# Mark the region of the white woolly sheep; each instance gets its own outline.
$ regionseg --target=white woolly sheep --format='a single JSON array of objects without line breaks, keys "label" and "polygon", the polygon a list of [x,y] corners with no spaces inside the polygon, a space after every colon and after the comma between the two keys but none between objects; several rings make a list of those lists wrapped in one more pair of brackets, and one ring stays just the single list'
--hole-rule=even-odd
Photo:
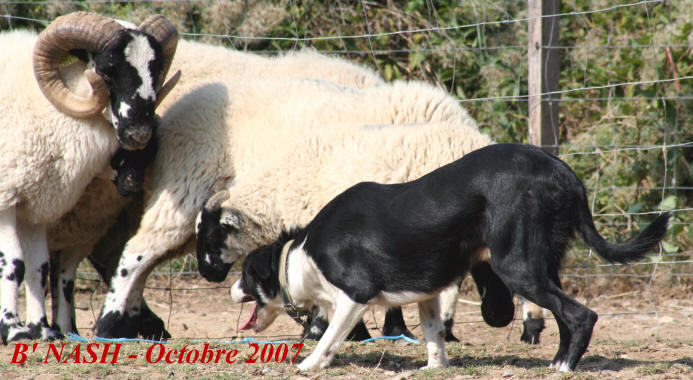
[{"label": "white woolly sheep", "polygon": [[[74,206],[85,187],[105,165],[118,144],[131,149],[143,147],[147,143],[156,124],[154,107],[176,81],[162,85],[178,41],[176,29],[161,16],[151,16],[137,30],[127,29],[117,22],[96,14],[78,12],[58,18],[38,36],[33,32],[17,31],[0,34],[0,79],[5,89],[0,93],[1,132],[0,147],[0,239],[1,294],[0,331],[3,342],[29,338],[55,339],[61,335],[49,327],[45,315],[45,292],[48,269],[48,252],[46,242],[46,226],[56,221]],[[17,304],[18,288],[26,275],[27,296],[26,326],[19,320]],[[71,52],[87,60],[60,66]],[[110,108],[110,123],[104,115],[104,108]]]},{"label": "white woolly sheep", "polygon": [[[220,281],[224,279],[232,263],[240,259],[255,248],[271,243],[280,233],[293,227],[306,225],[327,202],[346,189],[359,182],[398,183],[411,181],[474,150],[490,144],[491,139],[478,131],[472,119],[455,122],[434,122],[400,125],[373,125],[345,127],[337,129],[324,129],[296,144],[283,155],[247,176],[230,181],[227,189],[212,194],[197,219],[197,247],[198,267],[205,278]],[[528,343],[537,343],[543,324],[542,314],[536,305],[521,298],[525,328],[522,339]],[[459,282],[440,294],[441,310],[448,340],[456,340],[451,331],[459,288]],[[406,330],[393,333],[388,310],[384,330],[385,335],[398,335]],[[510,320],[492,321],[484,314],[486,321],[497,327],[504,326]],[[318,338],[322,331],[313,327],[307,337]],[[319,319],[326,319],[326,310],[322,310]],[[506,312],[503,317],[513,317]],[[526,326],[532,322],[537,326]]]},{"label": "white woolly sheep", "polygon": [[[307,224],[327,202],[350,186],[362,181],[373,181],[381,183],[396,183],[410,181],[492,142],[490,138],[477,130],[475,121],[467,117],[446,121],[385,125],[358,125],[323,130],[294,144],[284,155],[265,163],[263,167],[244,177],[238,177],[229,183],[228,190],[219,191],[211,197],[198,217],[197,228],[197,253],[200,272],[208,279],[223,280],[232,264],[257,247],[271,243],[283,230]],[[441,296],[443,320],[452,324],[459,284],[455,284]],[[322,324],[326,325],[327,309],[322,311],[313,321]],[[319,338],[322,332],[315,324],[309,333],[309,338]],[[385,335],[392,335],[390,324],[388,311],[384,331]],[[455,340],[448,325],[448,339]]]},{"label": "white woolly sheep", "polygon": [[[115,270],[112,254],[121,255],[115,250],[122,238],[128,235],[126,226],[117,226],[116,222],[124,207],[131,207],[129,198],[120,197],[108,177],[111,170],[108,166],[89,185],[74,209],[49,229],[49,250],[54,253],[51,258],[51,280],[53,300],[53,323],[63,332],[75,332],[73,294],[75,274],[78,264],[92,252],[92,261],[109,283],[111,273]],[[181,40],[172,66],[185,72],[158,110],[164,112],[176,100],[201,84],[221,80],[234,80],[258,78],[281,78],[292,77],[321,79],[352,87],[373,87],[384,83],[372,70],[340,59],[321,55],[311,50],[304,50],[275,57],[263,57],[255,54],[239,52],[222,47]],[[148,153],[143,154],[144,160],[138,160],[139,151],[128,152],[120,149],[113,158],[112,167],[118,170],[128,170],[128,174],[119,173],[118,180],[118,190],[128,193],[141,186],[141,175],[148,160]],[[137,322],[139,333],[147,337],[166,337],[170,335],[163,329],[163,322],[143,305],[142,320]],[[117,240],[110,234],[103,236],[112,227]],[[157,140],[152,138],[146,150]],[[132,214],[142,214],[138,211],[128,210]],[[122,154],[124,161],[120,161]]]},{"label": "white woolly sheep", "polygon": [[208,196],[209,190],[218,178],[228,177],[240,179],[266,162],[280,156],[294,141],[325,127],[335,128],[356,123],[382,124],[469,120],[467,113],[457,102],[442,91],[421,83],[398,83],[360,90],[340,86],[333,83],[305,79],[295,80],[243,81],[208,84],[183,96],[163,114],[158,132],[160,148],[150,170],[150,177],[145,183],[145,210],[138,232],[127,244],[95,327],[95,335],[107,337],[131,337],[137,333],[136,320],[142,306],[142,293],[147,276],[156,264],[167,258],[167,253],[181,246],[193,236],[195,216]]}]

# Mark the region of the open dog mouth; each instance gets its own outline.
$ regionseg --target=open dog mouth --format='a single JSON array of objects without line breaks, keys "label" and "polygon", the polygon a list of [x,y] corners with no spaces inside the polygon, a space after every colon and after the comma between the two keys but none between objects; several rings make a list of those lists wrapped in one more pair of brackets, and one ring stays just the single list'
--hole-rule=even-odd
[{"label": "open dog mouth", "polygon": [[[257,318],[257,308],[258,304],[259,303],[255,302],[251,311],[251,313],[247,320],[239,327],[239,331],[247,330],[255,327],[256,326]],[[242,302],[247,302],[245,299],[249,297],[251,301],[253,297],[247,296],[246,296]]]}]

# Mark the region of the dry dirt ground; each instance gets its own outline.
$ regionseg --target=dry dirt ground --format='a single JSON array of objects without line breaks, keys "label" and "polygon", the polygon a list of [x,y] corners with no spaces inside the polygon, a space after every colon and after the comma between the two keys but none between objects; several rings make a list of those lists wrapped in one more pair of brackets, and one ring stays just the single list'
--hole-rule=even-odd
[{"label": "dry dirt ground", "polygon": [[[254,334],[235,330],[250,311],[250,304],[241,307],[230,302],[228,288],[238,276],[234,275],[221,284],[207,283],[198,276],[159,276],[150,281],[145,296],[150,306],[165,322],[174,339],[162,347],[143,342],[122,342],[117,364],[74,364],[75,356],[67,358],[79,344],[82,359],[87,358],[86,343],[71,341],[57,342],[58,350],[64,342],[62,359],[69,363],[57,364],[52,355],[44,364],[50,346],[45,342],[28,342],[29,353],[35,343],[37,348],[22,365],[11,363],[16,348],[14,344],[0,347],[0,379],[113,378],[146,379],[181,378],[276,378],[321,379],[325,378],[428,379],[466,378],[503,379],[525,378],[576,379],[614,378],[621,379],[693,379],[693,301],[688,290],[675,292],[657,291],[650,287],[637,291],[576,298],[600,314],[588,351],[573,374],[561,374],[547,367],[557,348],[558,333],[554,319],[547,319],[540,345],[530,346],[520,342],[521,323],[518,319],[506,328],[491,328],[483,323],[477,305],[478,297],[471,288],[460,296],[454,332],[461,342],[446,344],[452,365],[446,369],[420,371],[426,360],[425,345],[381,340],[373,343],[344,343],[331,367],[323,370],[301,374],[289,363],[268,362],[244,363],[253,350],[248,344],[237,341]],[[203,350],[206,342],[210,349],[237,350],[236,364],[225,364],[222,355],[219,363],[149,363],[146,358],[147,351],[192,349]],[[76,303],[78,308],[77,325],[83,337],[91,338],[91,329],[103,300],[105,288],[90,281],[78,281]],[[289,318],[282,315],[259,340],[296,339],[301,328]],[[404,308],[405,321],[415,335],[422,340],[416,306],[410,305]],[[366,322],[374,336],[379,334],[378,326],[382,325],[383,309],[376,308],[366,314]],[[306,343],[296,362],[312,351],[314,343]],[[295,356],[288,343],[288,358]],[[279,349],[279,344],[273,344],[272,349]],[[174,290],[169,293],[169,283]]]}]

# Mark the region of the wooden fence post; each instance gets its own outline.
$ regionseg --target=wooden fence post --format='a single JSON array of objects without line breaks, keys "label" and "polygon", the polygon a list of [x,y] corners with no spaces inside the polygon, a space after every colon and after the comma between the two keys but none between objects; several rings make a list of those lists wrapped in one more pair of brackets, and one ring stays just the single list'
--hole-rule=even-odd
[{"label": "wooden fence post", "polygon": [[529,142],[540,147],[549,152],[554,154],[558,153],[558,138],[559,94],[554,94],[541,96],[540,94],[559,90],[559,81],[560,51],[549,47],[559,45],[559,16],[541,17],[545,15],[554,15],[560,13],[560,0],[528,0],[528,15],[530,19],[528,23],[528,54],[529,120]]}]

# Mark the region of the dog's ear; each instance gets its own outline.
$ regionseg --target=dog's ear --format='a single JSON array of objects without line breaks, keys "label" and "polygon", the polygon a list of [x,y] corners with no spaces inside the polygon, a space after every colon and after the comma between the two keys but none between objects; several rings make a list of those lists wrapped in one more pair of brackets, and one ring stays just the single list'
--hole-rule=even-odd
[{"label": "dog's ear", "polygon": [[260,248],[256,255],[252,259],[250,265],[252,269],[261,279],[265,280],[271,277],[272,273],[277,273],[273,270],[277,267],[277,263],[273,265],[273,252],[272,246],[269,246]]}]

